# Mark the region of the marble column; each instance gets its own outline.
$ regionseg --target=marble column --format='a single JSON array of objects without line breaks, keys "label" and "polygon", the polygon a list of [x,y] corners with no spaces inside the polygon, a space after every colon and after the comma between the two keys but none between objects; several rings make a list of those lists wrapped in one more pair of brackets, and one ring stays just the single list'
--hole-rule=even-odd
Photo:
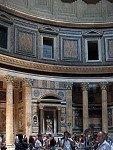
[{"label": "marble column", "polygon": [[40,124],[39,122],[40,128],[40,133],[43,134],[43,119],[44,117],[43,106],[44,108],[43,104],[40,103],[39,105],[40,113],[40,118],[39,116]]},{"label": "marble column", "polygon": [[66,88],[66,118],[67,122],[66,120],[67,124],[67,129],[71,134],[72,130],[72,84],[71,83],[67,83]]},{"label": "marble column", "polygon": [[31,135],[32,131],[32,126],[31,115],[32,117],[31,108],[31,99],[32,101],[31,94],[31,84],[30,79],[23,79],[23,93],[22,97],[23,101],[23,113],[24,111],[23,116],[24,116],[23,119],[24,133],[24,135],[25,133],[28,139],[30,135]]},{"label": "marble column", "polygon": [[89,124],[88,125],[89,120],[89,116],[88,103],[88,83],[83,83],[81,84],[82,88],[82,92],[83,104],[83,131],[88,128]]},{"label": "marble column", "polygon": [[18,116],[18,112],[19,114],[18,109],[19,95],[19,81],[14,81],[14,135],[16,136],[17,133],[18,135],[18,118],[19,120]]},{"label": "marble column", "polygon": [[58,106],[58,133],[61,133],[61,108],[62,107]]},{"label": "marble column", "polygon": [[108,133],[108,116],[107,103],[107,83],[105,82],[104,82],[100,83],[100,84],[102,96],[102,129],[103,131],[107,131]]},{"label": "marble column", "polygon": [[7,75],[6,77],[5,75],[6,82],[7,80],[6,95],[6,142],[7,150],[13,150],[14,146],[14,138],[13,131],[14,127],[13,122],[13,89],[14,77]]}]

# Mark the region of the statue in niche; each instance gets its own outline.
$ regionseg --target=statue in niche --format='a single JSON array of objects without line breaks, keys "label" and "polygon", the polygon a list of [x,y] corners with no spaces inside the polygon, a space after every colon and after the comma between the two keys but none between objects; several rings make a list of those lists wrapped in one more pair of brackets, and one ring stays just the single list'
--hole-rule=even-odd
[{"label": "statue in niche", "polygon": [[53,126],[52,125],[52,120],[48,117],[50,116],[47,116],[46,123],[46,133],[52,133]]}]

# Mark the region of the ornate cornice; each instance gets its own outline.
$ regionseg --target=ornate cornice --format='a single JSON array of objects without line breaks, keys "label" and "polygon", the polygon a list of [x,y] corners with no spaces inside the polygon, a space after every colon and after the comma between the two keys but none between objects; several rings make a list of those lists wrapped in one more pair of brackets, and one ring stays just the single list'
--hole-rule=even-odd
[{"label": "ornate cornice", "polygon": [[69,74],[102,74],[113,73],[113,66],[92,66],[94,67],[90,66],[68,66],[54,65],[41,63],[29,61],[16,58],[15,58],[8,56],[0,54],[0,63],[3,64],[17,67],[31,70],[47,72],[56,73],[64,73],[68,75]]},{"label": "ornate cornice", "polygon": [[35,22],[40,23],[48,24],[52,25],[59,26],[74,28],[108,28],[113,27],[113,22],[109,22],[93,23],[95,22],[91,23],[84,23],[86,22],[78,23],[80,22],[75,23],[58,20],[50,19],[43,18],[30,14],[17,10],[16,10],[13,8],[0,4],[0,10],[1,10],[7,13],[21,18]]}]

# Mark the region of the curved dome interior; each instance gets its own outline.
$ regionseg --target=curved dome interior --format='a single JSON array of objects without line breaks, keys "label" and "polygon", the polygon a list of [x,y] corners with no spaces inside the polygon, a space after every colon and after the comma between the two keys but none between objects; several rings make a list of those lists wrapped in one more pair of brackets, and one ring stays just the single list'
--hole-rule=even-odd
[{"label": "curved dome interior", "polygon": [[20,1],[16,0],[1,0],[1,4],[2,6],[6,6],[12,10],[14,10],[16,15],[16,11],[27,15],[34,16],[40,18],[44,18],[48,20],[58,21],[74,23],[80,23],[94,22],[92,23],[98,22],[96,23],[103,22],[109,22],[113,21],[113,1],[111,0],[76,0],[72,1],[68,0],[43,0],[45,1],[39,0],[35,1],[23,0]]}]

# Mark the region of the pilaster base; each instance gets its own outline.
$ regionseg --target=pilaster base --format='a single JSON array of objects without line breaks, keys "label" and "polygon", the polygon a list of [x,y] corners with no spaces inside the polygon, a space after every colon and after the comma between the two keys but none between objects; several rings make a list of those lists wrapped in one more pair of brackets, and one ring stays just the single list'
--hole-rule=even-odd
[{"label": "pilaster base", "polygon": [[6,145],[7,149],[8,150],[15,150],[15,145]]}]

